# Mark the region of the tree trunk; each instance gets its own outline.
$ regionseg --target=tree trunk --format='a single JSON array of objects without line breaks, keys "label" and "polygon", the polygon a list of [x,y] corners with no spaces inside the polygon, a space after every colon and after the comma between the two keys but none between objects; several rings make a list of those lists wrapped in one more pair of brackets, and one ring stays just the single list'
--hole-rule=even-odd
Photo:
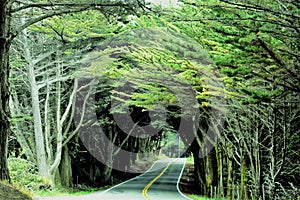
[{"label": "tree trunk", "polygon": [[247,194],[247,187],[246,189],[247,185],[247,171],[246,154],[245,156],[246,152],[246,151],[244,146],[240,147],[242,148],[241,157],[241,162],[240,177],[241,181],[240,186],[241,188],[240,189],[241,199],[244,200],[248,199]]},{"label": "tree trunk", "polygon": [[[0,154],[1,152],[0,159],[0,180],[9,180],[10,182],[10,178],[7,163],[7,145],[8,143],[7,138],[8,132],[9,131],[5,130],[7,126],[5,125],[7,124],[3,125],[2,126],[3,122],[1,121],[0,131],[1,131],[0,149]],[[6,138],[4,138],[3,139],[4,133]],[[2,116],[2,113],[1,114]]]},{"label": "tree trunk", "polygon": [[223,176],[223,154],[222,150],[219,145],[216,145],[215,147],[216,151],[217,167],[218,178],[217,182],[218,188],[218,196],[224,197],[224,193]]},{"label": "tree trunk", "polygon": [[34,122],[34,130],[35,138],[36,154],[38,171],[40,175],[49,178],[49,171],[48,166],[46,162],[46,156],[44,140],[44,136],[42,124],[39,95],[39,89],[37,84],[36,79],[34,68],[34,64],[32,62],[32,58],[31,53],[29,47],[27,36],[27,29],[23,30],[23,34],[25,53],[25,58],[28,63],[28,77],[30,85],[31,94],[32,110]]},{"label": "tree trunk", "polygon": [[0,67],[0,93],[1,97],[0,98],[0,180],[10,180],[9,172],[7,162],[8,137],[10,132],[10,124],[9,120],[10,116],[9,105],[9,94],[10,96],[9,87],[9,49],[11,44],[10,29],[10,25],[11,15],[10,17],[11,2],[7,0],[0,0],[1,7],[0,8]]},{"label": "tree trunk", "polygon": [[102,172],[102,183],[105,184],[112,184],[111,173],[112,175],[112,167],[105,165],[104,164],[104,168]]},{"label": "tree trunk", "polygon": [[234,199],[232,198],[234,191],[233,193],[234,188],[233,179],[233,164],[232,159],[234,159],[230,156],[228,156],[227,159],[227,174],[228,172],[227,179],[227,188],[226,197],[229,199]]},{"label": "tree trunk", "polygon": [[207,194],[206,181],[205,167],[205,163],[203,158],[199,158],[199,153],[200,149],[199,145],[196,140],[194,140],[191,145],[191,152],[193,153],[194,157],[194,158],[195,176],[196,180],[199,184],[199,188],[200,194],[205,195]]},{"label": "tree trunk", "polygon": [[[57,130],[56,139],[56,152],[55,154],[53,163],[50,168],[50,174],[55,177],[55,175],[61,161],[62,155],[62,150],[63,144],[62,146],[63,134],[62,136],[63,123],[61,120],[61,95],[62,97],[61,91],[62,93],[61,83],[59,80],[56,84],[56,100],[57,104],[56,109],[56,132]],[[59,77],[61,74],[61,66],[59,63],[57,66],[57,71],[56,75]]]},{"label": "tree trunk", "polygon": [[72,182],[72,174],[71,161],[69,155],[69,151],[67,145],[65,145],[63,149],[63,155],[61,165],[61,183],[63,187],[67,187],[67,188],[71,186]]},{"label": "tree trunk", "polygon": [[[21,122],[16,123],[15,126],[16,127],[15,132],[16,132],[17,140],[21,147],[21,149],[25,151],[26,159],[31,162],[35,162],[35,157],[33,151],[34,151],[30,146],[28,143],[27,137],[28,138],[30,138],[30,136],[28,137],[23,131],[22,127],[26,126],[25,125],[24,123],[20,121]],[[16,94],[14,94],[11,96],[15,97],[10,99],[10,109],[12,116],[22,113],[19,106],[19,102],[18,98]]]},{"label": "tree trunk", "polygon": [[[205,163],[205,179],[206,185],[207,195],[212,194],[213,178],[214,175],[212,163],[213,162],[212,159],[212,155],[211,153],[209,154],[203,158]],[[212,195],[211,197],[213,197]]]},{"label": "tree trunk", "polygon": [[110,141],[112,141],[112,143],[108,144],[107,143],[106,152],[106,163],[102,172],[102,180],[104,184],[111,184],[112,181],[111,178],[112,169],[114,161],[113,159],[114,153],[114,147],[113,143],[114,143],[116,139],[116,137],[114,137],[114,134],[117,134],[114,132],[114,128],[112,125],[109,129],[109,133]]}]

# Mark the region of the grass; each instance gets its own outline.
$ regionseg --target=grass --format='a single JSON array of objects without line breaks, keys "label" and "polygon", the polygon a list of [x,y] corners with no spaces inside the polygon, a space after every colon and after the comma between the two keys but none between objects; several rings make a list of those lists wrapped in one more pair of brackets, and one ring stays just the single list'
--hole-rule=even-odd
[{"label": "grass", "polygon": [[29,191],[34,192],[38,190],[40,185],[42,185],[48,182],[46,179],[38,175],[37,170],[35,164],[26,160],[22,158],[16,157],[12,157],[8,158],[8,165],[12,182],[17,186],[18,185],[23,187],[21,188],[25,188]]},{"label": "grass", "polygon": [[[112,186],[107,186],[96,188],[83,187],[79,188],[64,188],[60,187],[49,189],[39,190],[39,186],[45,182],[42,178],[38,176],[34,164],[20,158],[9,158],[9,164],[13,185],[6,184],[0,182],[0,200],[10,199],[30,200],[32,196],[76,196],[89,194],[94,192],[103,190],[107,189]],[[152,157],[139,159],[136,161],[131,170],[139,172],[145,171],[152,165],[154,161],[158,160],[165,157],[153,156]],[[8,193],[13,194],[6,199]]]},{"label": "grass", "polygon": [[191,194],[186,196],[188,196],[188,197],[194,200],[227,200],[224,198],[209,198],[197,195]]},{"label": "grass", "polygon": [[31,195],[28,191],[23,189],[24,188],[19,188],[19,187],[13,184],[12,185],[7,183],[8,182],[0,182],[0,200],[6,200],[4,199],[11,200],[32,200]]},{"label": "grass", "polygon": [[[84,195],[103,190],[110,188],[112,186],[102,186],[104,187],[96,188],[92,188],[86,187],[86,189],[66,188],[55,188],[51,190],[39,190],[35,192],[35,195],[40,196],[71,196],[69,195],[75,196]],[[136,172],[141,172],[145,171],[157,160],[164,158],[165,157],[154,156],[153,157],[149,157],[140,159],[138,159],[135,163],[129,170],[129,171]]]},{"label": "grass", "polygon": [[69,195],[75,196],[84,195],[99,191],[107,189],[112,186],[102,186],[104,187],[96,188],[88,188],[83,190],[79,190],[75,188],[56,188],[52,190],[41,190],[36,193],[36,195],[41,196],[71,196]]}]

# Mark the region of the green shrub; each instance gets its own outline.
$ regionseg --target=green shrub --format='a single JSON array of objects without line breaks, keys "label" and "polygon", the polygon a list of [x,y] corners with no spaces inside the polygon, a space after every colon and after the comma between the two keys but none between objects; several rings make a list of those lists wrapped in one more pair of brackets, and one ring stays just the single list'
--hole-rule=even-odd
[{"label": "green shrub", "polygon": [[193,164],[194,163],[194,159],[193,154],[187,158],[186,163],[190,163]]},{"label": "green shrub", "polygon": [[18,185],[23,187],[31,191],[32,192],[38,191],[40,184],[41,186],[44,182],[43,178],[38,175],[37,170],[35,164],[21,158],[13,158],[13,157],[8,159],[8,166],[10,171],[10,175],[13,182]]}]

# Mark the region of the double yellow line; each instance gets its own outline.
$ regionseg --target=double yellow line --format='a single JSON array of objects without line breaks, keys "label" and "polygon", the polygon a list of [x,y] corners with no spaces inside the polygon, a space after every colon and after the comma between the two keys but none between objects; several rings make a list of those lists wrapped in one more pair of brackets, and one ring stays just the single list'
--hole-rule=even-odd
[{"label": "double yellow line", "polygon": [[146,200],[151,200],[147,192],[148,192],[149,189],[155,181],[156,181],[164,174],[171,164],[173,162],[169,162],[171,163],[167,163],[169,164],[164,168],[162,172],[151,181],[148,183],[142,191],[142,193]]}]

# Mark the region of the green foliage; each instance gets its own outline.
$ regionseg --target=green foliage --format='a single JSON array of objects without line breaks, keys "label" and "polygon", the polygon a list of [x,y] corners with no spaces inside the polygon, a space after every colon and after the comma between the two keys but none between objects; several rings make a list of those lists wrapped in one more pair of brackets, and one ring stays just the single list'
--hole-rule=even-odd
[{"label": "green foliage", "polygon": [[193,194],[187,196],[194,200],[226,200],[226,198],[209,198],[197,195]]},{"label": "green foliage", "polygon": [[[280,11],[282,5],[276,3],[268,4],[264,1],[260,1],[259,4],[239,4],[234,1],[227,1],[225,4],[222,0],[204,1],[190,1],[188,0],[183,8],[176,13],[173,19],[174,23],[181,31],[194,38],[202,45],[209,50],[211,56],[222,72],[233,79],[226,85],[228,91],[236,91],[241,95],[244,103],[270,102],[283,92],[283,86],[287,89],[296,91],[299,88],[292,82],[286,81],[285,77],[289,77],[292,80],[296,81],[297,77],[297,56],[298,47],[291,47],[291,43],[295,42],[299,36],[294,30],[298,25],[291,26],[283,20],[284,19],[295,20],[290,18],[292,14],[296,14],[299,10],[289,10],[290,14],[284,13],[284,15],[276,16]],[[266,10],[266,12],[256,12],[255,10],[247,9],[251,6]],[[285,3],[290,7],[295,7],[293,4]],[[280,23],[278,17],[281,17],[284,22]],[[238,4],[242,8],[237,10]]]},{"label": "green foliage", "polygon": [[40,196],[44,196],[49,197],[61,195],[66,196],[77,196],[89,194],[96,192],[98,192],[102,190],[108,189],[111,186],[104,186],[100,188],[93,188],[85,187],[81,189],[77,188],[55,188],[52,190],[41,190],[37,191],[37,194]]},{"label": "green foliage", "polygon": [[40,185],[42,185],[47,184],[47,180],[45,180],[37,174],[37,170],[35,164],[28,161],[24,159],[20,158],[10,157],[12,158],[8,158],[8,164],[11,178],[14,183],[23,187],[31,191],[32,192],[34,192],[38,190]]},{"label": "green foliage", "polygon": [[187,158],[186,163],[190,163],[193,164],[194,163],[194,159],[193,154],[191,156]]},{"label": "green foliage", "polygon": [[105,17],[100,11],[89,10],[84,12],[67,14],[60,16],[55,16],[49,19],[46,19],[39,23],[32,25],[29,29],[30,31],[44,34],[45,38],[51,39],[55,38],[64,42],[73,42],[79,40],[86,39],[92,37],[108,37],[114,35],[114,32],[121,28],[121,24],[117,24],[115,20],[108,21]]},{"label": "green foliage", "polygon": [[177,133],[177,132],[174,131],[170,129],[166,129],[168,130],[164,131],[164,137],[162,141],[163,145],[162,146],[163,148],[170,149],[171,146],[176,146],[175,150],[176,149],[180,148],[179,147],[183,149],[184,147],[184,145],[180,139],[179,141],[179,137]]},{"label": "green foliage", "polygon": [[[108,47],[98,52],[91,53],[87,59],[92,61],[88,67],[84,70],[86,74],[100,76],[102,80],[107,80],[107,84],[112,88],[121,88],[130,82],[130,87],[134,89],[130,95],[123,91],[112,89],[112,98],[123,103],[116,107],[112,108],[111,112],[119,112],[131,105],[151,110],[157,108],[156,105],[160,105],[166,107],[170,105],[174,105],[186,108],[188,111],[181,116],[192,114],[188,109],[203,106],[209,106],[208,102],[212,96],[223,96],[222,84],[218,85],[213,83],[221,82],[215,78],[219,75],[214,74],[214,67],[211,63],[208,54],[196,43],[189,37],[167,28],[142,28],[131,30],[109,40]],[[192,89],[196,96],[202,103],[201,105],[197,103],[190,101],[192,95],[187,92],[189,87]]]},{"label": "green foliage", "polygon": [[17,114],[12,116],[12,120],[11,121],[13,125],[21,121],[32,121],[32,116],[31,116],[24,114]]}]

